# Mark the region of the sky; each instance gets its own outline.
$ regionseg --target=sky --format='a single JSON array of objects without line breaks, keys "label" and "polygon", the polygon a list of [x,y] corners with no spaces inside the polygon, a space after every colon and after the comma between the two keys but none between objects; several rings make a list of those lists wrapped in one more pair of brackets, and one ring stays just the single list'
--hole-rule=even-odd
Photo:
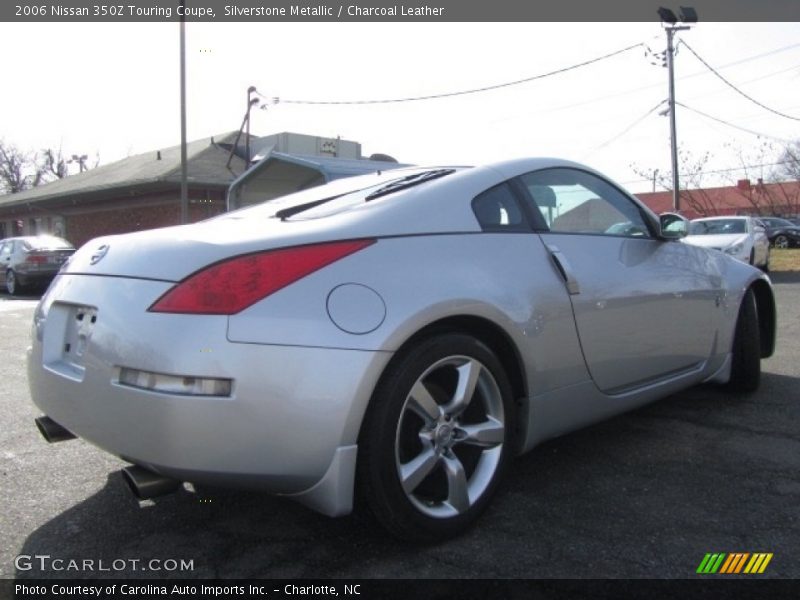
[{"label": "sky", "polygon": [[[246,108],[247,88],[254,85],[269,101],[252,113],[251,132],[257,136],[287,131],[358,141],[364,155],[384,153],[414,164],[480,164],[524,156],[555,156],[581,162],[601,171],[634,192],[649,191],[653,184],[637,173],[670,169],[669,118],[661,115],[667,95],[667,69],[653,64],[644,49],[663,52],[667,39],[659,23],[188,23],[187,28],[187,113],[189,141],[239,129]],[[0,138],[27,151],[61,147],[63,154],[99,154],[101,164],[180,143],[179,26],[175,23],[0,23],[0,54],[17,58],[0,95]],[[774,162],[781,145],[800,138],[800,23],[703,23],[677,35],[733,85],[767,107],[796,118],[781,117],[741,96],[710,72],[685,46],[679,46],[676,61],[676,99],[690,108],[677,107],[678,140],[684,156],[699,158],[708,152],[703,185],[725,185],[740,178],[767,176],[772,167],[739,168]],[[362,101],[440,94],[512,82],[584,62],[636,44],[643,45],[608,59],[539,80],[476,94],[414,102],[340,106],[292,104],[287,100]],[[739,130],[709,117],[735,124]]]}]

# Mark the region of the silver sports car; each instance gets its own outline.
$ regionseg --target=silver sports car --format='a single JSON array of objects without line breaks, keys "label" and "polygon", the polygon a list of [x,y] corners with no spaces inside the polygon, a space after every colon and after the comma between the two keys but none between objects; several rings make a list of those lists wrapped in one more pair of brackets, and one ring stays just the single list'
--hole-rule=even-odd
[{"label": "silver sports car", "polygon": [[686,222],[674,214],[659,218],[615,184],[587,167],[556,159],[523,159],[485,166],[399,169],[341,180],[192,225],[101,238],[84,245],[63,268],[36,309],[28,364],[32,398],[45,415],[36,421],[48,441],[80,437],[134,464],[123,472],[133,491],[144,498],[170,491],[184,481],[259,489],[290,497],[331,516],[350,513],[356,493],[386,528],[405,539],[432,540],[457,534],[475,520],[493,496],[509,459],[551,438],[703,382],[726,384],[734,391],[753,391],[759,383],[760,361],[774,350],[776,312],[770,280],[762,272],[722,253],[676,242],[686,231]]}]

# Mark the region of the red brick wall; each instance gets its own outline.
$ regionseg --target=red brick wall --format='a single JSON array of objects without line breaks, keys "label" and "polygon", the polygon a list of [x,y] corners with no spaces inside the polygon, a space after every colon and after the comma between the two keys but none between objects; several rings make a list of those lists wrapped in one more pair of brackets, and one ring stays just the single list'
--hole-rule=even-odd
[{"label": "red brick wall", "polygon": [[[127,198],[105,202],[100,206],[94,206],[88,210],[64,211],[66,223],[66,238],[77,247],[96,237],[170,226],[179,224],[180,214],[179,202],[177,198],[147,197],[137,199],[133,201]],[[190,199],[189,212],[189,222],[196,222],[224,212],[225,207],[223,193],[217,192],[209,195],[196,193],[190,195],[203,197]]]}]

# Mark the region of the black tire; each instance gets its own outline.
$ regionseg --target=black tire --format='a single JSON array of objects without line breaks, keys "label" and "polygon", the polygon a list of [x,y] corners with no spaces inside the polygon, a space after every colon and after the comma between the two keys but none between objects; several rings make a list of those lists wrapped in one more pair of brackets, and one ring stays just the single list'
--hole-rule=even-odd
[{"label": "black tire", "polygon": [[755,249],[753,248],[750,253],[749,259],[749,263],[750,265],[754,265],[755,263]]},{"label": "black tire", "polygon": [[[452,333],[425,339],[395,357],[380,381],[364,419],[359,444],[357,475],[360,495],[371,512],[388,531],[402,539],[418,542],[432,542],[449,538],[464,532],[487,507],[503,475],[513,448],[513,425],[515,416],[512,390],[500,361],[488,347],[474,337]],[[458,389],[473,389],[471,394],[459,395]]]},{"label": "black tire", "polygon": [[760,379],[760,367],[761,353],[760,332],[756,302],[753,291],[749,288],[744,296],[740,307],[735,330],[732,351],[731,377],[727,385],[728,390],[737,393],[749,393],[754,391],[759,387]]},{"label": "black tire", "polygon": [[14,296],[19,295],[22,291],[22,287],[14,271],[9,269],[6,274],[6,288],[9,295]]}]

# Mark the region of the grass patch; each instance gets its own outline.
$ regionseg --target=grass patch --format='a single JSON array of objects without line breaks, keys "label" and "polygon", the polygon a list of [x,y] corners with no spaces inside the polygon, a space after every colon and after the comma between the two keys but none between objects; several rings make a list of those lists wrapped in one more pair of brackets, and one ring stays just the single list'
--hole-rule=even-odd
[{"label": "grass patch", "polygon": [[770,269],[773,271],[795,271],[800,272],[800,248],[783,249],[771,248],[770,261]]}]

